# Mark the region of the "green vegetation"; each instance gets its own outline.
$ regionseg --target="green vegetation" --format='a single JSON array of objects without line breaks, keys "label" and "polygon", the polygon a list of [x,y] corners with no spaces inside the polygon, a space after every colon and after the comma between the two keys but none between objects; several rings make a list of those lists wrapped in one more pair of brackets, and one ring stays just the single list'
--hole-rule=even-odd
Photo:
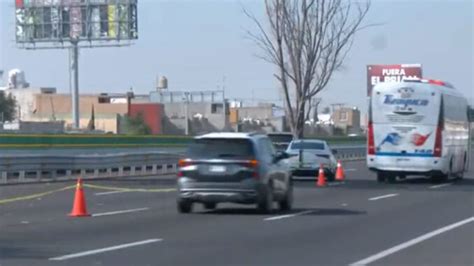
[{"label": "green vegetation", "polygon": [[[105,134],[101,135],[95,134],[49,134],[45,135],[41,134],[0,134],[0,149],[5,148],[23,148],[27,149],[36,148],[100,148],[119,148],[160,147],[184,147],[191,141],[192,137],[182,136],[160,135],[123,135]],[[364,137],[328,137],[319,139],[325,139],[331,145],[358,145],[366,143]]]},{"label": "green vegetation", "polygon": [[151,134],[151,130],[144,120],[144,117],[142,113],[138,113],[137,115],[133,117],[125,116],[124,120],[125,126],[125,130],[126,134],[131,135],[147,135]]}]

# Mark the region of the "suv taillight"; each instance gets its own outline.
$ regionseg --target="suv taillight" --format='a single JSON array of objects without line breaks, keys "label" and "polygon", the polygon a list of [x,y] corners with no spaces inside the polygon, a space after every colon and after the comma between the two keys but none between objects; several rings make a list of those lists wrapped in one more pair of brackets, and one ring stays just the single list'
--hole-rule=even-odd
[{"label": "suv taillight", "polygon": [[183,173],[180,168],[184,167],[189,166],[193,163],[192,162],[190,159],[180,159],[178,162],[178,168],[177,177],[182,177],[183,175]]},{"label": "suv taillight", "polygon": [[191,165],[191,160],[187,159],[180,159],[178,162],[178,167],[183,167]]},{"label": "suv taillight", "polygon": [[373,123],[371,122],[369,122],[368,127],[368,154],[371,155],[375,155],[375,147],[374,136]]},{"label": "suv taillight", "polygon": [[243,166],[249,168],[253,170],[253,177],[257,179],[259,178],[259,174],[258,167],[259,162],[256,160],[251,160],[247,161],[244,161],[246,162],[242,163]]}]

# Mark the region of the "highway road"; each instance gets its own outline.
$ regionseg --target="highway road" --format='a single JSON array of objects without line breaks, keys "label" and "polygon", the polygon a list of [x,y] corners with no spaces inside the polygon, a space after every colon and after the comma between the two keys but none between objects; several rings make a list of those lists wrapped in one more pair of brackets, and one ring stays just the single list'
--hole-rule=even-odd
[{"label": "highway road", "polygon": [[0,186],[0,266],[19,265],[241,265],[474,265],[474,171],[468,172],[464,180],[451,180],[445,183],[433,184],[428,179],[414,178],[392,184],[379,184],[375,182],[375,175],[367,170],[363,160],[345,163],[347,178],[344,183],[333,183],[318,189],[312,181],[295,181],[295,209],[287,213],[259,214],[251,207],[223,203],[216,211],[206,211],[199,206],[193,214],[178,214],[175,207],[174,177],[121,179],[85,181],[85,190],[88,210],[93,216],[84,218],[72,218],[67,216],[72,207],[74,182],[65,182]]}]

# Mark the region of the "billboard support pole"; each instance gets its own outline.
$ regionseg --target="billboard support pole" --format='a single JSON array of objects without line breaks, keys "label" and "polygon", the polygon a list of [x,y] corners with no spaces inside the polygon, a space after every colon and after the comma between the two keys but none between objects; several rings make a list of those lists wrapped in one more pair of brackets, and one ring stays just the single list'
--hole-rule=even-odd
[{"label": "billboard support pole", "polygon": [[78,68],[79,62],[79,54],[78,41],[74,40],[76,41],[71,41],[71,64],[70,69],[73,80],[73,88],[71,97],[72,101],[72,119],[74,129],[79,129],[80,125],[79,110],[79,66]]},{"label": "billboard support pole", "polygon": [[189,92],[185,92],[185,107],[184,105],[185,111],[185,135],[188,136],[189,134],[189,101]]}]

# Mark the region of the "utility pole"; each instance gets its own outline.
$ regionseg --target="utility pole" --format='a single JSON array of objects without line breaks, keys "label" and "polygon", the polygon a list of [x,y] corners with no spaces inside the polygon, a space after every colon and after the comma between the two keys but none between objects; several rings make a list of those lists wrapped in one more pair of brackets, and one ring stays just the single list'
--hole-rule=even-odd
[{"label": "utility pole", "polygon": [[184,97],[185,105],[185,135],[189,135],[189,114],[188,110],[189,102],[189,92],[184,92],[185,98]]},{"label": "utility pole", "polygon": [[225,130],[227,126],[226,105],[225,93],[226,85],[226,77],[224,74],[223,79],[223,83],[222,87],[223,93],[223,125],[223,131]]},{"label": "utility pole", "polygon": [[131,117],[131,102],[134,97],[135,99],[134,91],[133,93],[133,88],[131,87],[129,92],[126,93],[127,105],[127,116],[130,117]]}]

